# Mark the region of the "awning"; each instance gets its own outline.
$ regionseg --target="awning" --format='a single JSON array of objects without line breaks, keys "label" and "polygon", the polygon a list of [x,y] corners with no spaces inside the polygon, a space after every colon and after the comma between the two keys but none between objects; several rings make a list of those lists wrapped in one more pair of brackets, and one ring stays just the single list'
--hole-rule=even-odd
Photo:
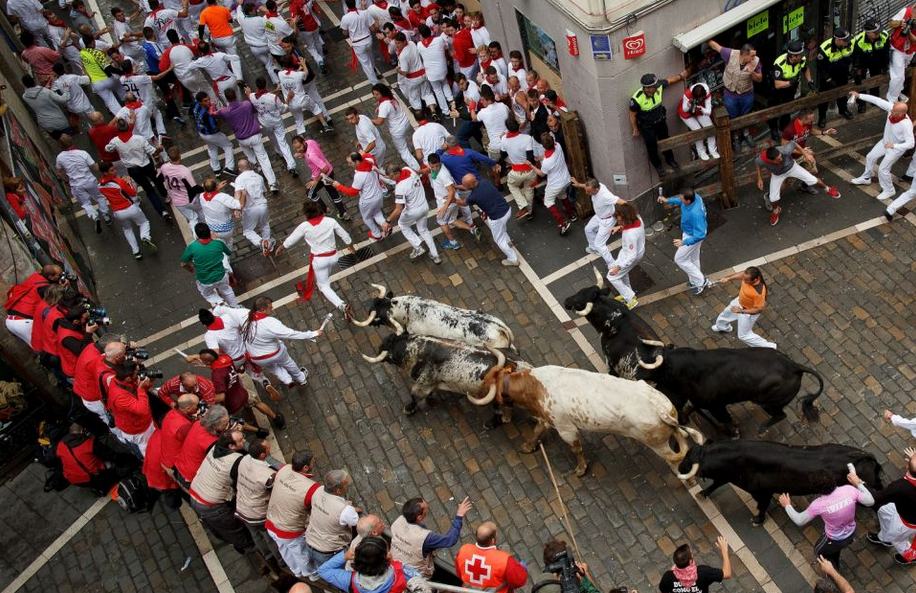
[{"label": "awning", "polygon": [[[684,52],[698,46],[722,32],[734,26],[747,20],[779,2],[781,0],[750,0],[708,21],[696,28],[673,37],[673,45]],[[770,19],[770,22],[775,22],[775,19]]]}]

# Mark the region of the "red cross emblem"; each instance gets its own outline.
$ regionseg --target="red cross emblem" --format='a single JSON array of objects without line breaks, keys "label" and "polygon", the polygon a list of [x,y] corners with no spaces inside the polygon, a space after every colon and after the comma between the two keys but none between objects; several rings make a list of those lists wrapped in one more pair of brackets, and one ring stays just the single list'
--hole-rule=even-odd
[{"label": "red cross emblem", "polygon": [[488,581],[492,573],[492,567],[486,563],[484,556],[474,554],[470,559],[465,561],[464,569],[468,576],[468,582],[474,585],[481,586]]}]

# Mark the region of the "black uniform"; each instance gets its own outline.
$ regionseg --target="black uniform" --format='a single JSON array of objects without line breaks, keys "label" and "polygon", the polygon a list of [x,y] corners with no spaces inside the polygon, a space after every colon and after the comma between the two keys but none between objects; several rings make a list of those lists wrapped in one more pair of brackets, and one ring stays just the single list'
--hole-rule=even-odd
[{"label": "black uniform", "polygon": [[[849,74],[852,63],[853,48],[851,42],[844,48],[837,47],[834,37],[821,43],[817,54],[819,86],[820,90],[827,91],[848,84],[849,80]],[[836,102],[840,114],[849,119],[853,117],[844,98],[838,98]],[[818,126],[822,128],[826,126],[826,116],[828,105],[826,101],[818,106],[819,117]]]},{"label": "black uniform", "polygon": [[[663,90],[670,85],[666,80],[658,80],[655,93],[650,100],[641,87],[630,99],[629,109],[636,114],[637,126],[645,143],[649,159],[653,166],[661,173],[662,165],[658,150],[658,140],[669,138],[669,132],[666,120],[666,110],[661,101]],[[678,168],[672,150],[667,150],[663,153],[666,162],[673,168]],[[644,108],[649,104],[654,104],[650,109]]]}]

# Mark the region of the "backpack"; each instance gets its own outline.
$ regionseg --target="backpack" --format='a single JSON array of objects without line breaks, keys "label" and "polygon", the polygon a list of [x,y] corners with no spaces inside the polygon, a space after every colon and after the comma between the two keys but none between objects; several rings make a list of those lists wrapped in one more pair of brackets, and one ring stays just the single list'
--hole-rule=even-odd
[{"label": "backpack", "polygon": [[150,498],[150,494],[144,477],[140,474],[134,474],[134,475],[124,478],[118,483],[116,491],[114,495],[116,501],[121,508],[127,512],[132,513],[147,510]]}]

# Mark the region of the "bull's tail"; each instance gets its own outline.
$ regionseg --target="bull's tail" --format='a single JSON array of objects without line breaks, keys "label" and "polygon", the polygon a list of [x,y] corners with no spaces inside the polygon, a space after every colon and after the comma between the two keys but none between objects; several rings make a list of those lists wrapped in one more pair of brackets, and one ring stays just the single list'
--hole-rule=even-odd
[{"label": "bull's tail", "polygon": [[820,411],[815,405],[815,400],[823,393],[824,387],[824,382],[822,376],[815,370],[799,365],[798,371],[802,374],[810,374],[819,382],[819,387],[817,391],[806,395],[802,397],[801,402],[802,413],[804,418],[807,422],[818,423],[820,418]]}]

